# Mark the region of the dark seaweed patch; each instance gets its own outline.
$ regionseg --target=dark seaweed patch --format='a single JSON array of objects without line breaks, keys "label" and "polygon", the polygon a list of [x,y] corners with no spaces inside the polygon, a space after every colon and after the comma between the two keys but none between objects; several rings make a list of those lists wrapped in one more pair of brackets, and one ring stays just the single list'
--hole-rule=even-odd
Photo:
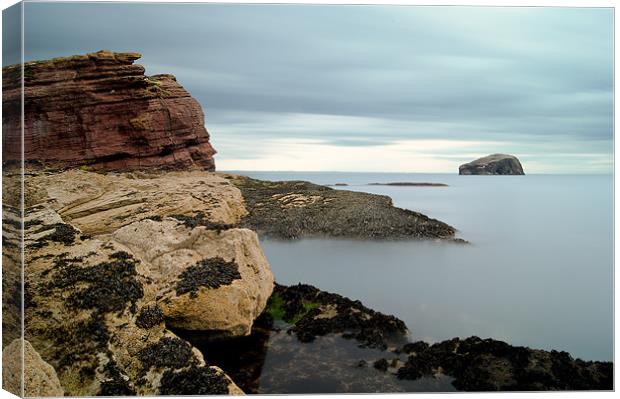
[{"label": "dark seaweed patch", "polygon": [[98,396],[127,396],[136,395],[136,392],[132,389],[127,380],[123,376],[115,361],[110,360],[104,367],[103,370],[108,379],[101,382]]},{"label": "dark seaweed patch", "polygon": [[[59,359],[57,367],[60,368],[69,367],[80,361],[91,359],[95,364],[97,359],[92,359],[95,353],[106,349],[108,341],[110,337],[102,315],[99,313],[94,312],[88,320],[78,322],[74,324],[58,328],[54,328],[44,331],[44,334],[54,342],[54,347],[57,353],[54,357]],[[94,363],[89,369],[94,369]]]},{"label": "dark seaweed patch", "polygon": [[230,285],[234,280],[242,278],[238,270],[238,265],[233,261],[228,262],[218,256],[213,258],[207,258],[200,261],[194,265],[189,267],[181,274],[176,286],[176,292],[178,296],[189,292],[192,297],[197,297],[197,292],[200,287],[217,288],[223,285]]},{"label": "dark seaweed patch", "polygon": [[[393,316],[380,313],[366,307],[359,301],[354,301],[340,295],[319,290],[315,287],[303,284],[288,287],[276,284],[271,298],[275,297],[283,319],[295,322],[291,330],[301,342],[311,342],[318,336],[334,333],[341,333],[343,337],[355,339],[363,346],[386,349],[389,343],[404,342],[407,330],[404,322]],[[316,318],[322,313],[321,306],[330,306],[336,309],[335,316],[328,318]]]},{"label": "dark seaweed patch", "polygon": [[193,358],[191,346],[185,341],[177,338],[167,337],[162,337],[158,342],[143,349],[138,353],[138,357],[147,370],[151,367],[164,367],[179,368],[187,366]]},{"label": "dark seaweed patch", "polygon": [[135,302],[143,296],[143,288],[136,278],[137,273],[135,267],[139,262],[122,250],[109,256],[111,260],[87,267],[82,267],[76,264],[80,259],[57,258],[55,263],[58,270],[48,288],[60,289],[75,288],[78,283],[90,283],[87,287],[74,290],[68,297],[67,302],[76,307],[84,309],[94,308],[101,313],[124,310],[129,301],[135,312]]},{"label": "dark seaweed patch", "polygon": [[169,216],[181,222],[187,227],[192,229],[199,226],[203,226],[210,230],[215,230],[220,231],[229,229],[235,226],[230,224],[216,223],[211,221],[207,218],[203,212],[198,212],[194,215],[183,215],[179,214],[171,215]]},{"label": "dark seaweed patch", "polygon": [[49,230],[51,227],[55,230],[51,233],[46,235],[40,238],[34,243],[31,245],[34,247],[41,247],[46,245],[49,241],[61,243],[65,245],[71,245],[75,242],[75,238],[79,231],[72,226],[68,224],[58,223],[51,226],[46,226],[39,230],[38,232]]},{"label": "dark seaweed patch", "polygon": [[430,376],[440,368],[447,374],[455,378],[453,384],[458,390],[473,391],[516,390],[520,391],[557,390],[572,390],[613,389],[613,365],[609,362],[585,362],[579,359],[573,360],[567,352],[533,350],[525,347],[513,346],[501,341],[470,337],[463,340],[456,338],[431,345],[416,343],[406,345],[402,351],[414,353],[397,372],[397,378],[415,380],[424,376]]},{"label": "dark seaweed patch", "polygon": [[164,314],[160,307],[156,305],[154,306],[146,306],[141,309],[139,314],[136,320],[136,325],[141,328],[148,329],[152,327],[162,323],[164,320]]},{"label": "dark seaweed patch", "polygon": [[373,367],[378,370],[383,371],[387,371],[389,364],[387,360],[388,359],[383,358],[378,360],[373,363]]},{"label": "dark seaweed patch", "polygon": [[178,372],[174,372],[170,370],[166,370],[161,379],[160,392],[161,395],[201,395],[228,394],[228,390],[229,382],[224,375],[208,367],[194,367]]}]

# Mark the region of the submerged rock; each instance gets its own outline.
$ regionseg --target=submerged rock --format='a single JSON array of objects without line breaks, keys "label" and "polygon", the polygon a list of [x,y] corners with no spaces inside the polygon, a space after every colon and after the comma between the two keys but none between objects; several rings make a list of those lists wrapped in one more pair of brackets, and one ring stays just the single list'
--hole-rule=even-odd
[{"label": "submerged rock", "polygon": [[391,198],[387,196],[336,189],[301,181],[291,181],[275,182],[257,180],[242,176],[227,175],[231,182],[241,190],[249,212],[242,220],[241,224],[258,232],[258,234],[276,238],[291,239],[307,237],[333,237],[371,239],[450,239],[456,234],[454,228],[442,222],[413,211],[394,207]]},{"label": "submerged rock", "polygon": [[459,175],[525,175],[521,164],[515,156],[503,154],[493,154],[488,156],[478,159],[466,164],[461,165],[459,168]]}]

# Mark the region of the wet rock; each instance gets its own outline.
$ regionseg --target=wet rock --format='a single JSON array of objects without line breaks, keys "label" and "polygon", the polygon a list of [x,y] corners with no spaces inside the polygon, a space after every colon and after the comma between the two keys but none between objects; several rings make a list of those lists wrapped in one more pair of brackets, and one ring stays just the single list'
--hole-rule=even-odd
[{"label": "wet rock", "polygon": [[344,337],[357,340],[361,345],[375,348],[386,349],[389,343],[397,342],[402,343],[406,336],[407,329],[404,322],[391,315],[385,315],[363,306],[360,301],[354,301],[340,295],[326,292],[309,285],[299,284],[294,286],[288,286],[276,285],[271,301],[279,302],[280,310],[268,307],[275,315],[281,314],[284,320],[294,324],[290,330],[301,342],[311,342],[318,336],[337,333]]},{"label": "wet rock", "polygon": [[389,362],[384,358],[381,359],[377,360],[373,363],[373,367],[378,370],[386,372],[389,366]]},{"label": "wet rock", "polygon": [[228,175],[231,182],[241,190],[249,212],[242,220],[242,224],[256,231],[260,235],[286,239],[295,239],[305,237],[340,237],[370,239],[444,239],[453,237],[455,232],[454,228],[442,222],[413,211],[394,207],[391,198],[386,196],[335,189],[301,181],[272,182],[253,179],[241,176]]},{"label": "wet rock", "polygon": [[144,348],[138,353],[138,357],[144,366],[148,368],[153,367],[158,367],[181,368],[188,365],[193,359],[192,348],[187,342],[177,338],[169,337],[162,337],[158,342]]},{"label": "wet rock", "polygon": [[168,371],[162,376],[159,394],[164,395],[199,395],[236,394],[242,393],[238,389],[230,392],[231,381],[226,377],[224,373],[214,368],[206,367],[191,367],[191,368],[177,372]]},{"label": "wet rock", "polygon": [[504,342],[491,339],[481,339],[476,336],[461,340],[457,338],[432,345],[421,343],[407,344],[402,352],[412,353],[403,367],[398,369],[398,378],[415,380],[424,376],[430,376],[440,371],[455,378],[453,384],[457,389],[467,391],[478,391],[515,390],[519,391],[554,390],[613,390],[613,365],[609,362],[585,362],[579,359],[574,359],[566,352],[536,350],[524,347],[512,346]]},{"label": "wet rock", "polygon": [[478,159],[466,164],[461,165],[459,168],[459,175],[524,175],[522,166],[518,159],[514,155],[498,154],[494,154]]}]

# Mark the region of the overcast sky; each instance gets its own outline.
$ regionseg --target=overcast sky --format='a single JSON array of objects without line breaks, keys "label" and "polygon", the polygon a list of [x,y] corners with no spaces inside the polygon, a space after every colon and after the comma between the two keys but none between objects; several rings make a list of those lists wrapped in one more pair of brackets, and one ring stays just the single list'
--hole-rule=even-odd
[{"label": "overcast sky", "polygon": [[216,163],[219,170],[302,170],[456,172],[459,164],[490,153],[503,152],[518,155],[529,173],[611,173],[613,158],[613,20],[612,9],[383,6],[216,5],[199,4],[25,4],[25,55],[28,61],[105,50],[140,52],[148,74],[171,73],[202,104],[212,141],[218,152]]}]

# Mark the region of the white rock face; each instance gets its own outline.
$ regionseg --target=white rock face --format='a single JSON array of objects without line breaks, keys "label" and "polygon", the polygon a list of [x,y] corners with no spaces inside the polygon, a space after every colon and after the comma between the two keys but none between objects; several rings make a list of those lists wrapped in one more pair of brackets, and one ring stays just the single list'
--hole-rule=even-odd
[{"label": "white rock face", "polygon": [[42,359],[41,357],[27,340],[17,339],[3,349],[3,388],[18,395],[21,395],[21,381],[22,363],[20,360],[22,356],[22,345],[23,349],[24,385],[24,397],[63,396],[64,392],[57,375],[53,367]]}]

